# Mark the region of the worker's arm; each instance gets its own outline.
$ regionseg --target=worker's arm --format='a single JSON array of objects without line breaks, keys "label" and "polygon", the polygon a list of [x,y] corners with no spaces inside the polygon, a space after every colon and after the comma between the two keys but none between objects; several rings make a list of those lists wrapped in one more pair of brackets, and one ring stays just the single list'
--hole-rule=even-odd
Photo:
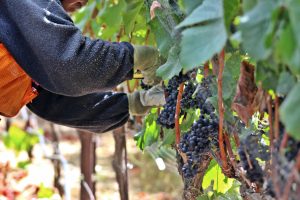
[{"label": "worker's arm", "polygon": [[1,0],[0,13],[0,39],[12,54],[23,69],[38,83],[44,88],[54,93],[69,96],[79,96],[101,91],[109,90],[125,80],[132,78],[134,59],[133,61],[134,50],[131,44],[127,43],[115,43],[99,40],[94,40],[83,36],[79,29],[74,25],[72,21],[61,5],[60,0]]},{"label": "worker's arm", "polygon": [[91,94],[78,97],[69,97],[55,94],[43,89],[39,89],[39,96],[33,100],[33,102],[27,105],[30,110],[39,116],[49,121],[66,126],[88,130],[94,132],[100,133],[108,131],[118,127],[126,123],[129,117],[129,112],[133,115],[144,115],[152,106],[161,106],[165,104],[164,92],[161,86],[157,85],[146,91],[136,91],[130,94],[108,92]]},{"label": "worker's arm", "polygon": [[42,118],[55,123],[71,127],[87,130],[94,132],[100,133],[108,131],[118,127],[124,124],[128,121],[129,116],[128,99],[126,93],[116,93],[108,92],[91,94],[78,97],[68,97],[51,93],[43,89],[39,89],[39,96],[31,103],[27,105],[30,110]]}]

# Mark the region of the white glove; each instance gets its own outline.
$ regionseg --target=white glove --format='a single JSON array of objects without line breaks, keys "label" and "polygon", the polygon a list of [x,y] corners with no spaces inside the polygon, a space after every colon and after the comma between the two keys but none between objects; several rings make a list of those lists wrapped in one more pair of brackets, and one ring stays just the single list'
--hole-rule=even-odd
[{"label": "white glove", "polygon": [[159,55],[159,51],[156,48],[148,46],[134,45],[134,68],[138,70],[140,70],[144,77],[143,82],[147,85],[153,85],[157,84],[162,81],[161,78],[156,76],[156,70],[166,61]]},{"label": "white glove", "polygon": [[151,107],[156,107],[161,106],[165,104],[165,98],[164,91],[161,85],[157,85],[146,91],[144,90],[138,91],[132,92],[134,93],[127,94],[128,98],[129,110],[130,114],[135,115],[145,115],[150,108],[151,110]]}]

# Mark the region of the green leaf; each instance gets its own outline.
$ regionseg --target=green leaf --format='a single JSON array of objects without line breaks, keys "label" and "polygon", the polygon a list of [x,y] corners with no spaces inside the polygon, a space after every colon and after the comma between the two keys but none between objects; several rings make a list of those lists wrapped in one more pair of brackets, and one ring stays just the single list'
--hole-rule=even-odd
[{"label": "green leaf", "polygon": [[277,59],[281,62],[290,64],[297,44],[292,28],[290,24],[288,24],[283,28],[278,40],[275,45],[275,54],[277,57]]},{"label": "green leaf", "polygon": [[[300,20],[299,22],[300,16],[300,2],[297,0],[287,0],[288,4],[287,5],[289,12],[289,16],[294,37],[289,38],[291,39],[289,40],[293,40],[293,38],[295,38],[296,42],[296,48],[294,49],[294,53],[292,58],[290,61],[291,66],[290,66],[292,71],[295,73],[300,74],[300,37],[299,33],[300,29]],[[293,42],[295,41],[290,41]]]},{"label": "green leaf", "polygon": [[297,44],[300,45],[300,34],[299,36],[300,30],[300,20],[299,22],[300,16],[300,1],[298,0],[286,0],[289,13],[289,16],[291,23],[294,34],[296,36]]},{"label": "green leaf", "polygon": [[216,200],[242,200],[241,195],[240,197],[239,189],[240,185],[238,181],[234,180],[234,181],[231,188],[225,193],[218,193]]},{"label": "green leaf", "polygon": [[290,61],[290,66],[289,66],[292,72],[296,74],[300,74],[300,46],[297,46],[295,50],[294,49],[294,54],[291,60]]},{"label": "green leaf", "polygon": [[180,49],[178,45],[175,45],[170,49],[168,59],[166,63],[158,68],[157,73],[156,71],[157,76],[159,76],[163,78],[165,80],[171,79],[174,76],[179,74],[182,69],[179,58],[179,53]]},{"label": "green leaf", "polygon": [[188,71],[202,64],[212,57],[215,54],[220,52],[224,46],[226,42],[227,36],[223,20],[219,19],[210,22],[204,25],[194,27],[187,29],[182,32],[182,38],[181,45],[182,49],[180,55],[180,61],[184,69]]},{"label": "green leaf", "polygon": [[257,82],[261,82],[262,84],[262,88],[266,90],[270,90],[271,89],[275,91],[277,86],[278,80],[278,74],[272,69],[268,66],[268,63],[260,62],[258,62],[257,65],[257,67],[255,71],[256,79]]},{"label": "green leaf", "polygon": [[233,99],[234,95],[235,95],[236,87],[239,77],[240,72],[240,68],[241,58],[238,52],[236,53],[235,53],[227,60],[226,61],[223,74],[223,90],[222,88],[223,94],[223,99],[225,100],[229,99]]},{"label": "green leaf", "polygon": [[300,83],[297,83],[293,88],[286,98],[284,102],[282,104],[280,108],[280,117],[286,128],[286,131],[293,137],[298,140],[300,140],[300,105]]},{"label": "green leaf", "polygon": [[259,0],[244,0],[242,1],[243,5],[243,9],[244,11],[248,11],[254,8],[256,5],[258,1]]},{"label": "green leaf", "polygon": [[90,21],[93,11],[96,6],[96,3],[94,2],[90,2],[89,4],[82,9],[81,9],[77,12],[72,15],[74,22],[82,31],[85,28],[86,24]]},{"label": "green leaf", "polygon": [[188,110],[185,118],[180,125],[180,129],[183,133],[184,132],[188,131],[193,124],[196,119],[198,119],[199,116],[197,115],[195,110]]},{"label": "green leaf", "polygon": [[155,18],[155,19],[149,22],[151,29],[151,31],[155,34],[155,38],[157,46],[161,54],[166,58],[168,57],[169,51],[173,44],[174,43],[171,36],[161,25],[157,18]]},{"label": "green leaf", "polygon": [[183,0],[183,2],[185,9],[187,13],[190,13],[196,8],[204,1],[202,0]]},{"label": "green leaf", "polygon": [[223,75],[223,83],[222,81],[223,85],[222,87],[223,89],[222,88],[223,95],[223,99],[227,100],[227,99],[231,98],[234,94],[236,87],[235,89],[236,84],[234,85],[235,82],[233,80],[230,73],[226,72],[224,72]]},{"label": "green leaf", "polygon": [[30,164],[32,163],[28,160],[26,161],[21,161],[17,163],[17,167],[22,169],[26,169],[26,167]]},{"label": "green leaf", "polygon": [[124,14],[123,17],[125,32],[127,34],[128,34],[133,31],[136,18],[143,6],[143,1],[139,0],[125,0],[125,1],[127,4],[127,6]]},{"label": "green leaf", "polygon": [[215,20],[223,17],[223,5],[222,0],[204,0],[202,4],[195,9],[186,19],[177,26],[177,28],[181,28],[186,26],[190,26],[196,24],[204,22],[211,20]]},{"label": "green leaf", "polygon": [[121,26],[122,20],[122,15],[119,13],[123,13],[125,9],[126,4],[125,4],[124,0],[120,0],[117,4],[114,4],[105,9],[101,14],[101,22],[105,24],[106,24],[106,28],[102,31],[101,38],[106,40],[111,39],[111,37],[119,32]]},{"label": "green leaf", "polygon": [[290,73],[286,71],[282,71],[280,75],[276,91],[277,94],[282,95],[284,96],[288,94],[296,83],[296,80],[294,76]]},{"label": "green leaf", "polygon": [[143,125],[143,129],[139,133],[134,136],[134,140],[135,140],[138,147],[142,150],[144,150],[147,146],[151,146],[154,143],[159,139],[159,135],[161,127],[156,123],[157,117],[157,112],[154,111],[157,109],[152,109],[152,111],[145,117]]},{"label": "green leaf", "polygon": [[162,143],[163,146],[168,145],[170,145],[174,144],[175,140],[175,133],[174,129],[168,129],[164,128],[163,131],[164,135]]},{"label": "green leaf", "polygon": [[240,29],[243,42],[242,44],[245,50],[254,58],[259,60],[267,58],[271,54],[271,50],[265,47],[266,38],[270,30],[272,24],[271,21],[272,12],[274,8],[275,4],[273,1],[259,1],[259,3],[251,10],[244,15],[241,19]]},{"label": "green leaf", "polygon": [[225,0],[224,3],[224,13],[225,25],[228,31],[230,27],[230,25],[231,23],[234,18],[237,14],[239,10],[240,2],[240,0]]},{"label": "green leaf", "polygon": [[214,165],[214,166],[207,170],[204,176],[203,182],[202,185],[203,189],[204,189],[210,186],[213,181],[214,184],[213,189],[218,193],[225,193],[232,187],[234,180],[229,178],[227,179],[220,169],[219,165],[215,165],[212,161],[211,165]]},{"label": "green leaf", "polygon": [[15,126],[11,126],[8,131],[8,133],[4,138],[4,143],[6,147],[14,150],[17,152],[23,151],[25,147],[26,148],[28,142],[25,142],[27,133],[21,129]]}]

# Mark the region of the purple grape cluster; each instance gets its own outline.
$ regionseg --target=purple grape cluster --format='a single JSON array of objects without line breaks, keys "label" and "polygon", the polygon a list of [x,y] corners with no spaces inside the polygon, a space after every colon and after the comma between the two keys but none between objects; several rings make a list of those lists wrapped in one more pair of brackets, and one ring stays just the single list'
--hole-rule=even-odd
[{"label": "purple grape cluster", "polygon": [[182,166],[182,171],[185,178],[193,178],[197,173],[198,167],[201,161],[201,155],[207,153],[210,149],[212,145],[214,145],[217,140],[218,130],[218,120],[217,116],[213,113],[209,115],[201,115],[199,119],[195,122],[190,130],[182,136],[179,146],[180,150],[185,153],[188,159],[186,163]]},{"label": "purple grape cluster", "polygon": [[[261,167],[255,157],[251,154],[245,151],[247,149],[245,144],[243,143],[241,143],[241,145],[238,150],[240,161],[244,170],[246,171],[246,177],[253,183],[260,184],[258,185],[262,186],[264,181],[263,177],[264,177],[263,171]],[[251,152],[251,150],[248,151]]]},{"label": "purple grape cluster", "polygon": [[210,103],[206,103],[207,98],[211,97],[213,95],[212,94],[209,87],[212,82],[213,78],[211,75],[210,77],[204,78],[203,78],[201,83],[196,85],[191,81],[190,81],[186,84],[185,89],[183,93],[183,97],[181,101],[181,107],[184,109],[190,109],[188,108],[197,109],[201,109],[202,112],[206,113],[210,113],[214,111],[213,107]]},{"label": "purple grape cluster", "polygon": [[185,74],[185,75],[180,74],[179,76],[175,76],[171,79],[169,80],[167,88],[165,90],[167,94],[166,103],[163,107],[163,109],[160,114],[158,118],[157,123],[163,126],[163,127],[170,128],[168,129],[174,128],[175,124],[175,117],[177,100],[178,92],[178,88],[180,84],[188,80],[189,80],[189,74]]}]

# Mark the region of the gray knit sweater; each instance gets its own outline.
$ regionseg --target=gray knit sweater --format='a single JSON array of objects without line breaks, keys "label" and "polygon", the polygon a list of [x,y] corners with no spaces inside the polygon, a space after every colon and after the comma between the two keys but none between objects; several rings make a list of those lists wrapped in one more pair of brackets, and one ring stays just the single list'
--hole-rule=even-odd
[{"label": "gray knit sweater", "polygon": [[0,0],[0,42],[3,43],[27,74],[41,86],[40,95],[28,107],[33,111],[42,117],[48,120],[65,125],[99,132],[103,132],[124,124],[128,117],[128,100],[125,94],[114,94],[107,91],[114,87],[125,80],[132,78],[133,70],[133,48],[131,44],[127,43],[113,43],[101,40],[93,40],[87,37],[83,36],[79,29],[74,25],[71,19],[64,10],[59,0]]}]

